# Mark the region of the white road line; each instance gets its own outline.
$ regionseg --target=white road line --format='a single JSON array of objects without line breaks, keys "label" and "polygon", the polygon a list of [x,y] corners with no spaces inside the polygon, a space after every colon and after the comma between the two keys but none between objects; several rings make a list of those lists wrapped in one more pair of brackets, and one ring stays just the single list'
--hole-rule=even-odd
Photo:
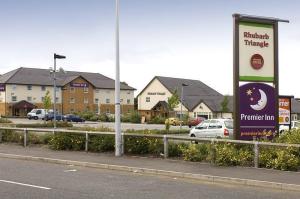
[{"label": "white road line", "polygon": [[37,188],[41,189],[50,190],[51,188],[39,186],[28,184],[21,183],[17,182],[4,180],[0,180],[0,182],[12,184],[16,184],[17,185],[30,187]]}]

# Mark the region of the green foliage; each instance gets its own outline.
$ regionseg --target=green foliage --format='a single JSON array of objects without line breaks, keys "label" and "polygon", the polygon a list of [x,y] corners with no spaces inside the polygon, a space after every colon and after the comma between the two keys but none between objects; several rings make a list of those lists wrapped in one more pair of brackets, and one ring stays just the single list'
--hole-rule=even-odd
[{"label": "green foliage", "polygon": [[12,121],[11,121],[6,118],[0,118],[0,123],[12,123]]},{"label": "green foliage", "polygon": [[150,124],[164,124],[165,122],[165,120],[166,118],[158,116],[154,116],[156,117],[151,118],[151,120],[146,123]]},{"label": "green foliage", "polygon": [[169,97],[167,102],[168,104],[168,109],[171,111],[173,111],[175,107],[177,107],[180,102],[179,97],[177,91],[178,90],[174,90],[174,91],[171,97]]},{"label": "green foliage", "polygon": [[168,131],[169,131],[170,127],[170,123],[168,122],[166,122],[165,125],[165,130]]},{"label": "green foliage", "polygon": [[224,166],[229,166],[246,165],[250,165],[253,161],[253,157],[252,150],[248,147],[244,147],[229,143],[219,143],[215,145],[216,153],[215,162],[217,165]]},{"label": "green foliage", "polygon": [[83,135],[68,133],[56,133],[50,138],[49,143],[50,148],[56,150],[84,150],[85,146],[85,136]]},{"label": "green foliage", "polygon": [[2,141],[5,142],[21,143],[23,143],[23,133],[19,132],[16,132],[12,130],[1,130],[2,136]]},{"label": "green foliage", "polygon": [[139,111],[133,111],[129,113],[122,116],[121,119],[122,122],[137,123],[141,123],[141,117],[139,113],[137,112]]},{"label": "green foliage", "polygon": [[[53,121],[47,121],[49,122],[39,123],[23,124],[16,124],[16,127],[21,128],[53,128],[54,124],[53,125]],[[63,121],[57,121],[56,124],[56,126],[60,128],[65,127],[71,127],[73,126],[72,123],[67,122]]]},{"label": "green foliage", "polygon": [[185,160],[196,162],[200,162],[201,161],[206,160],[207,157],[209,153],[209,149],[207,144],[191,144],[186,148],[182,148],[183,158]]},{"label": "green foliage", "polygon": [[50,109],[52,105],[50,94],[49,90],[47,90],[45,96],[44,97],[43,104],[45,109]]},{"label": "green foliage", "polygon": [[95,119],[96,116],[97,119],[93,121],[95,121],[99,120],[98,119],[95,113],[91,111],[84,111],[86,112],[82,112],[78,114],[80,117],[87,121],[91,121],[91,118]]},{"label": "green foliage", "polygon": [[221,112],[226,112],[224,113],[229,112],[229,110],[228,106],[229,100],[227,95],[225,95],[222,102],[221,103]]},{"label": "green foliage", "polygon": [[281,143],[299,144],[300,144],[300,129],[292,129],[289,131],[287,131],[280,136],[274,141]]},{"label": "green foliage", "polygon": [[114,135],[91,135],[89,141],[89,150],[95,152],[101,152],[114,151],[115,147],[114,148],[115,143],[114,139]]},{"label": "green foliage", "polygon": [[179,143],[169,142],[168,147],[168,148],[169,157],[182,157],[183,155],[183,149],[184,151],[187,147],[188,148],[189,145],[185,143]]},{"label": "green foliage", "polygon": [[144,137],[125,136],[125,151],[126,153],[135,154],[145,154],[160,155],[160,153],[163,153],[163,143],[161,139]]},{"label": "green foliage", "polygon": [[85,126],[83,127],[72,127],[67,129],[71,130],[75,130],[86,131],[91,131],[106,132],[114,132],[114,130],[108,127],[103,126],[95,127]]}]

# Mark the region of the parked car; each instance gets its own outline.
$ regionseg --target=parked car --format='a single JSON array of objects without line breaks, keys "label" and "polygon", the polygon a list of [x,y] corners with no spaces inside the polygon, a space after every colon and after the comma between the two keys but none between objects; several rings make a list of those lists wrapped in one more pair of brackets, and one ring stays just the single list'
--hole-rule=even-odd
[{"label": "parked car", "polygon": [[170,125],[174,125],[175,126],[180,125],[180,122],[178,118],[169,118],[165,120],[165,124],[169,123]]},{"label": "parked car", "polygon": [[[47,114],[46,115],[44,119],[46,121],[52,120],[51,121],[54,119],[54,113],[52,112]],[[55,118],[56,118],[57,121],[63,120],[63,116],[64,115],[60,114],[57,113]]]},{"label": "parked car", "polygon": [[191,137],[208,138],[233,138],[233,120],[231,119],[207,119],[209,120],[205,120],[198,125],[194,127],[190,130],[189,136]]},{"label": "parked car", "polygon": [[72,114],[66,114],[68,115],[64,115],[63,118],[64,121],[73,122],[85,122],[85,120],[76,115]]},{"label": "parked car", "polygon": [[[300,121],[291,121],[291,129],[299,129],[300,127]],[[284,131],[288,131],[289,130],[289,126],[287,125],[280,125],[279,128],[279,134],[281,135]]]},{"label": "parked car", "polygon": [[27,118],[30,120],[33,119],[37,120],[40,119],[44,119],[49,110],[47,109],[33,109],[27,114]]},{"label": "parked car", "polygon": [[188,120],[188,125],[190,129],[192,126],[196,126],[206,119],[207,118],[199,117],[195,117],[197,118],[193,118]]}]

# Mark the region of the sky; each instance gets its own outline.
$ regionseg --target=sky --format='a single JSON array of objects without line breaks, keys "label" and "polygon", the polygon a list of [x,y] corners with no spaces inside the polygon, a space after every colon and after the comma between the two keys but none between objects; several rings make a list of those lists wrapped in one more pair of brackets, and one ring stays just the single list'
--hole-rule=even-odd
[{"label": "sky", "polygon": [[[290,23],[279,23],[279,94],[300,97],[300,91],[297,81],[300,75],[298,67],[300,62],[299,58],[300,38],[300,1],[294,0],[206,0],[120,0],[120,79],[136,89],[135,96],[145,87],[154,76],[163,76],[199,80],[225,95],[233,93],[233,23],[232,14],[237,13],[273,17],[290,20]],[[57,61],[57,67],[61,67],[68,71],[96,72],[115,79],[115,0],[0,0],[0,75],[19,67],[48,68],[53,67],[53,53],[65,55],[66,59]]]}]

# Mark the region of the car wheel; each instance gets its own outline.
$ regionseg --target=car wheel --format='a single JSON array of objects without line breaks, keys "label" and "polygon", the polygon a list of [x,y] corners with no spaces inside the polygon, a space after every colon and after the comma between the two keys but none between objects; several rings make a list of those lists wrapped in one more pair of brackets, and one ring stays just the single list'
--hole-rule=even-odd
[{"label": "car wheel", "polygon": [[[191,141],[191,143],[195,144],[199,144],[198,143],[197,141]],[[192,133],[190,137],[195,138],[197,137],[193,134]]]},{"label": "car wheel", "polygon": [[34,120],[38,120],[38,117],[36,116],[35,115]]},{"label": "car wheel", "polygon": [[191,128],[191,125],[189,125],[189,128]]}]

